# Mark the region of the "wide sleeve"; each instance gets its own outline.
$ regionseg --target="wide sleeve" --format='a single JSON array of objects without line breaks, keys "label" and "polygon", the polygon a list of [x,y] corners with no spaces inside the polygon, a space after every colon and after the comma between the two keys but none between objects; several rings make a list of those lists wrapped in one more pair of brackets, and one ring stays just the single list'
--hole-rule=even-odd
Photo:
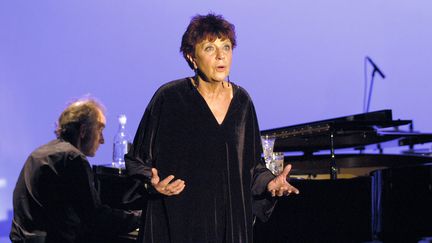
[{"label": "wide sleeve", "polygon": [[[146,109],[140,123],[134,138],[134,140],[130,150],[125,156],[125,161],[127,174],[136,182],[134,190],[129,192],[130,200],[138,200],[146,196],[149,191],[152,192],[151,187],[148,187],[151,177],[151,168],[152,168],[157,155],[157,150],[155,145],[159,124],[160,117],[163,101],[162,94],[158,91],[153,97]],[[144,189],[148,188],[148,192]]]},{"label": "wide sleeve", "polygon": [[250,113],[251,117],[250,121],[251,127],[250,126],[253,141],[252,143],[254,154],[254,165],[251,170],[252,177],[252,181],[251,190],[253,199],[252,206],[254,215],[258,217],[261,221],[266,222],[270,217],[276,203],[276,199],[272,197],[267,190],[267,186],[270,181],[276,177],[267,169],[263,160],[261,156],[262,152],[262,148],[259,128],[258,124],[255,110],[252,101],[251,103],[251,109]]}]

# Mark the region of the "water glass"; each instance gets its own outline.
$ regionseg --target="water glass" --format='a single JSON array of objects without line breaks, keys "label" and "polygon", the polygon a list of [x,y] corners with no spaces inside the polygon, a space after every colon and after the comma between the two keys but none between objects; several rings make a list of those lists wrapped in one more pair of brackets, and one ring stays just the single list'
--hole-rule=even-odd
[{"label": "water glass", "polygon": [[284,168],[284,153],[280,152],[274,152],[276,153],[272,153],[272,160],[271,160],[269,168],[273,174],[277,176],[277,175],[281,174]]},{"label": "water glass", "polygon": [[264,135],[265,136],[261,136],[262,145],[263,149],[264,159],[267,165],[272,159],[272,155],[275,141],[275,137],[274,136]]}]

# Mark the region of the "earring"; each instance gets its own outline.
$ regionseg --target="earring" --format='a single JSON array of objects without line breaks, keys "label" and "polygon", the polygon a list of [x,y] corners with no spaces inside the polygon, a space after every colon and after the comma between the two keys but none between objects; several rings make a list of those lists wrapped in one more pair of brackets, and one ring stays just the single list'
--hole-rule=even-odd
[{"label": "earring", "polygon": [[230,87],[230,82],[231,84],[230,79],[228,74],[227,78],[228,84],[227,86]]}]

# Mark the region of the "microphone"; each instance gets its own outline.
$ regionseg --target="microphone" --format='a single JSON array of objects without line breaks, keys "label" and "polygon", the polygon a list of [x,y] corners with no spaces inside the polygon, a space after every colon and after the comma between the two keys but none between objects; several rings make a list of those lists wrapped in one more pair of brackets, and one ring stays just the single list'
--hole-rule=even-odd
[{"label": "microphone", "polygon": [[374,68],[374,72],[377,71],[382,78],[385,79],[385,75],[383,73],[378,67],[372,60],[370,57],[366,56],[366,58],[373,67]]}]

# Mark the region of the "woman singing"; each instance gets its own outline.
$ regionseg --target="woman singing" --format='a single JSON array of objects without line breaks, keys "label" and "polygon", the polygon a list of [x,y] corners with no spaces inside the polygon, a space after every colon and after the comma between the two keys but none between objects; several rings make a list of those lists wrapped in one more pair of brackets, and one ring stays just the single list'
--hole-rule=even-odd
[{"label": "woman singing", "polygon": [[140,241],[156,243],[208,242],[227,243],[252,242],[252,229],[253,217],[257,216],[264,221],[269,217],[276,201],[272,197],[298,193],[297,189],[288,183],[287,179],[291,166],[286,166],[282,174],[276,177],[267,169],[261,158],[262,151],[258,124],[252,100],[244,89],[229,80],[233,52],[236,42],[234,26],[219,15],[209,14],[194,16],[183,36],[180,50],[189,65],[194,70],[195,76],[169,82],[158,89],[145,111],[130,151],[126,156],[126,167],[129,174],[141,180],[150,196],[147,203],[144,223],[140,232]]}]

